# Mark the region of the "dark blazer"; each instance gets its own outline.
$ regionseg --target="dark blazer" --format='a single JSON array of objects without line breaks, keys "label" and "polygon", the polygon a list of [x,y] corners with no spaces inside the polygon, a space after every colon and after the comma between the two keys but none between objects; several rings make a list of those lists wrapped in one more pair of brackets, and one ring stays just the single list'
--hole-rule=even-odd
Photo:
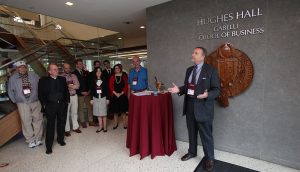
[{"label": "dark blazer", "polygon": [[109,81],[110,77],[114,74],[113,68],[111,68],[111,72],[109,75],[106,69],[105,67],[102,71],[102,75],[105,80]]},{"label": "dark blazer", "polygon": [[[104,79],[102,79],[102,84],[100,86],[102,89],[101,98],[106,97],[106,99],[109,99],[109,94],[108,81]],[[91,86],[90,84],[92,98],[93,100],[93,97],[99,98],[99,94],[97,94],[96,86],[96,82],[94,79],[91,83]]]},{"label": "dark blazer", "polygon": [[[206,63],[204,63],[202,67],[202,69],[198,79],[195,91],[195,96],[200,95],[198,94],[203,94],[206,89],[207,89],[208,93],[208,97],[204,99],[195,99],[194,104],[194,109],[195,117],[198,122],[201,122],[213,120],[214,116],[214,100],[219,96],[220,92],[220,83],[217,71],[215,68]],[[193,65],[186,70],[186,74],[184,84],[183,86],[179,87],[180,93],[179,91],[178,95],[185,95],[183,111],[183,115],[186,115],[187,109],[186,110],[187,104],[187,94],[186,96],[188,85],[188,81],[189,77],[193,70]]]},{"label": "dark blazer", "polygon": [[[49,98],[50,91],[48,90],[52,90],[50,88],[51,85],[49,83],[51,78],[49,77],[51,76],[46,76],[48,77],[43,77],[39,80],[38,87],[38,96],[41,104],[43,108],[49,103],[48,96]],[[59,91],[63,93],[63,97],[61,101],[66,103],[70,102],[70,96],[67,84],[65,77],[59,76],[57,76],[57,80],[58,79],[60,83],[59,88],[58,86]]]},{"label": "dark blazer", "polygon": [[79,96],[82,96],[81,92],[88,92],[90,90],[89,85],[90,84],[89,81],[90,83],[89,78],[89,72],[87,71],[83,71],[83,75],[81,75],[79,71],[76,68],[72,73],[76,75],[78,79],[80,85],[79,89],[76,90],[76,94]]}]

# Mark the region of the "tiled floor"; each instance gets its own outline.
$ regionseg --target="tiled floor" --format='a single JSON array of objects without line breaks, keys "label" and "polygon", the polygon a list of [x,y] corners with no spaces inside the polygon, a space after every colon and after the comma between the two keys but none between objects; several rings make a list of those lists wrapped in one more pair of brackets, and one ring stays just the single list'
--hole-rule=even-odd
[{"label": "tiled floor", "polygon": [[[149,156],[140,161],[139,155],[129,157],[129,150],[125,147],[126,137],[126,131],[121,126],[116,130],[112,130],[111,126],[106,134],[102,132],[98,134],[95,133],[96,129],[95,127],[91,127],[84,129],[82,134],[72,133],[72,136],[67,138],[66,141],[67,145],[63,147],[60,146],[55,142],[53,149],[53,154],[49,155],[45,155],[45,146],[40,146],[33,149],[27,148],[27,145],[22,138],[14,141],[6,145],[0,149],[0,162],[10,162],[9,166],[0,169],[1,172],[86,172],[178,172],[192,172],[203,156],[201,147],[199,145],[199,155],[195,158],[185,162],[180,161],[180,157],[186,153],[188,144],[184,142],[177,141],[178,150],[171,156],[157,157],[152,160]],[[300,172],[300,170],[296,170],[267,162],[246,157],[221,151],[216,151],[216,158],[230,163],[234,162],[238,165],[260,171],[269,172]]]}]

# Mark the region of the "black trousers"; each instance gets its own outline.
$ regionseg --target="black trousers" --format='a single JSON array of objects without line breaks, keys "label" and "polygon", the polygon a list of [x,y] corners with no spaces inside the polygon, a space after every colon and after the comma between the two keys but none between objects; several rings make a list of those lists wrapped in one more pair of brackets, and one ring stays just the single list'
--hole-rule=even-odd
[{"label": "black trousers", "polygon": [[47,123],[46,134],[46,138],[45,140],[47,149],[52,149],[53,142],[54,138],[55,126],[55,121],[57,121],[57,141],[60,142],[64,141],[64,136],[66,121],[68,105],[68,103],[64,102],[54,103],[56,102],[51,102],[46,105]]},{"label": "black trousers", "polygon": [[189,141],[189,149],[188,151],[190,154],[197,155],[197,140],[198,130],[201,140],[205,157],[208,160],[214,160],[214,142],[212,132],[212,125],[213,121],[197,122],[195,118],[194,109],[194,99],[192,98],[188,98],[187,103],[187,110],[186,119],[188,131]]}]

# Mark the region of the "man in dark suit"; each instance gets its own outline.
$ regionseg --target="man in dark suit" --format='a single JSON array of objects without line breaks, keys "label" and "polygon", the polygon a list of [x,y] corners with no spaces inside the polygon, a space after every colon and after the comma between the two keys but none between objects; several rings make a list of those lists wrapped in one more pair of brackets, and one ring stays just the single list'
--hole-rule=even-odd
[{"label": "man in dark suit", "polygon": [[110,64],[111,63],[107,60],[106,59],[103,63],[105,67],[102,72],[102,74],[105,80],[106,78],[107,82],[110,78],[110,75],[111,77],[114,73],[114,72],[111,67]]},{"label": "man in dark suit", "polygon": [[93,63],[93,71],[89,73],[89,84],[94,81],[94,78],[92,77],[94,77],[96,72],[95,69],[99,67],[101,70],[102,72],[101,63],[99,60],[95,60]]},{"label": "man in dark suit", "polygon": [[214,100],[219,96],[220,92],[220,84],[217,72],[215,68],[204,62],[206,56],[206,52],[205,48],[201,47],[196,47],[192,55],[192,60],[195,65],[190,67],[187,69],[185,78],[184,85],[178,88],[173,82],[173,87],[168,89],[172,93],[176,93],[181,96],[181,95],[185,95],[183,111],[183,115],[186,115],[186,119],[188,131],[189,141],[189,146],[188,153],[181,158],[182,161],[185,161],[197,156],[197,134],[199,130],[199,132],[203,148],[204,154],[205,155],[195,170],[196,171],[200,170],[201,164],[205,169],[209,171],[213,170],[214,164],[214,144],[212,132],[212,128],[214,113]]},{"label": "man in dark suit", "polygon": [[79,89],[76,90],[76,94],[78,95],[78,108],[79,120],[83,128],[87,128],[86,119],[85,120],[84,109],[84,104],[87,108],[87,110],[88,120],[89,126],[95,126],[97,125],[93,122],[93,118],[92,107],[90,103],[91,100],[89,84],[89,71],[86,71],[84,68],[84,64],[82,59],[76,59],[76,69],[72,72],[77,76],[79,83]]},{"label": "man in dark suit", "polygon": [[[104,67],[104,69],[102,71],[102,75],[104,79],[105,79],[108,84],[109,82],[110,77],[114,74],[114,72],[110,65],[110,61],[109,60],[105,60],[103,61]],[[111,119],[113,118],[113,114],[111,113],[111,109],[109,106],[107,110],[108,118]]]},{"label": "man in dark suit", "polygon": [[68,104],[70,100],[70,97],[66,80],[63,76],[58,76],[58,69],[57,65],[53,64],[49,64],[48,68],[49,76],[41,78],[39,82],[38,89],[38,96],[44,111],[47,117],[46,140],[46,154],[52,154],[52,148],[54,137],[55,125],[55,121],[57,118],[57,142],[62,146],[66,145],[64,138],[64,134],[67,114]]}]

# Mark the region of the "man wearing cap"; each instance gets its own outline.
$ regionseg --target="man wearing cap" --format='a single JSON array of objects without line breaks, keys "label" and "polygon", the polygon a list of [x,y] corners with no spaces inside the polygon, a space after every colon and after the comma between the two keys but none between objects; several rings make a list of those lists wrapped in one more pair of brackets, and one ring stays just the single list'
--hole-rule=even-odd
[{"label": "man wearing cap", "polygon": [[32,148],[38,146],[42,144],[43,123],[43,116],[41,112],[41,105],[38,99],[38,86],[39,76],[33,72],[28,72],[26,63],[23,61],[19,61],[15,63],[17,72],[10,77],[8,85],[8,93],[10,98],[12,102],[16,103],[18,108],[21,120],[22,126],[22,131],[27,143],[28,143],[28,147]]}]

